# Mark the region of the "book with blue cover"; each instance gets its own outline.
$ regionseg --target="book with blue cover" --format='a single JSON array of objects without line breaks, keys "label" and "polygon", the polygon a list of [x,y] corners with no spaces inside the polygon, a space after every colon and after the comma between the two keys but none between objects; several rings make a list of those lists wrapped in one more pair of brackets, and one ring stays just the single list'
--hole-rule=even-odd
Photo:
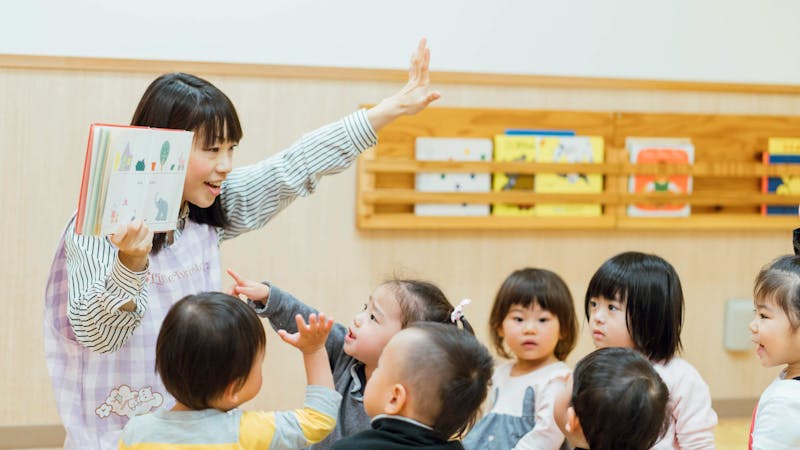
[{"label": "book with blue cover", "polygon": [[[762,177],[762,192],[767,193],[773,193],[779,195],[800,195],[800,176],[780,176]],[[762,205],[761,210],[761,215],[785,215],[798,216],[799,205],[795,204],[793,205]],[[766,164],[800,164],[800,154],[781,154],[763,153],[763,162]]]}]

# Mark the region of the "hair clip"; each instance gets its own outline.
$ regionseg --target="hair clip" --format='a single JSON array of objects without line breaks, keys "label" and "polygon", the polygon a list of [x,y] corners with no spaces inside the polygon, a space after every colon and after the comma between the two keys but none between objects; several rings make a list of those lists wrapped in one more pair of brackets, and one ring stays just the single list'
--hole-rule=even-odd
[{"label": "hair clip", "polygon": [[452,323],[456,323],[456,322],[464,317],[463,308],[467,305],[471,303],[471,299],[465,298],[456,306],[451,314],[450,318]]}]

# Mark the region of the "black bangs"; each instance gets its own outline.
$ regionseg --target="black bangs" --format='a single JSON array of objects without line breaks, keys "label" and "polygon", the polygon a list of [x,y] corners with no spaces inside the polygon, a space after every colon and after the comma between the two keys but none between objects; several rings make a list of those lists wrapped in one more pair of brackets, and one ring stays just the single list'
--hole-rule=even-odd
[{"label": "black bangs", "polygon": [[195,130],[197,142],[201,143],[206,148],[211,147],[221,142],[231,142],[238,143],[241,139],[243,135],[242,129],[235,109],[228,98],[220,92],[221,98],[201,98],[193,114],[193,121],[196,124],[191,129]]},{"label": "black bangs", "polygon": [[243,135],[241,125],[235,107],[227,96],[208,81],[190,74],[180,73],[164,74],[152,82],[145,92],[133,116],[132,125],[187,130],[202,134],[203,144],[208,147],[220,138],[232,142],[239,142]]}]

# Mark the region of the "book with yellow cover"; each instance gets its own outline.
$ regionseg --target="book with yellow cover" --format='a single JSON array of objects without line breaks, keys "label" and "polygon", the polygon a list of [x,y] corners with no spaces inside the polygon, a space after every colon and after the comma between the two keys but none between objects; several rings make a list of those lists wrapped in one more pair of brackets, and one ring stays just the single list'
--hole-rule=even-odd
[{"label": "book with yellow cover", "polygon": [[[524,135],[495,135],[494,140],[494,161],[535,161],[539,137]],[[509,191],[533,191],[534,176],[515,173],[493,173],[492,191],[496,192]],[[492,215],[505,216],[534,216],[533,204],[493,204]]]},{"label": "book with yellow cover", "polygon": [[[540,137],[536,162],[601,163],[604,159],[604,141],[602,137],[596,136],[580,136],[568,137]],[[534,183],[534,191],[538,193],[603,193],[603,174],[563,173],[537,174]],[[574,216],[585,217],[600,216],[602,212],[602,205],[597,204],[566,203],[562,204],[544,204],[538,203],[535,208],[535,215],[541,217]]]},{"label": "book with yellow cover", "polygon": [[772,155],[791,154],[793,155],[800,154],[800,138],[796,137],[770,137],[768,140],[768,153]]}]

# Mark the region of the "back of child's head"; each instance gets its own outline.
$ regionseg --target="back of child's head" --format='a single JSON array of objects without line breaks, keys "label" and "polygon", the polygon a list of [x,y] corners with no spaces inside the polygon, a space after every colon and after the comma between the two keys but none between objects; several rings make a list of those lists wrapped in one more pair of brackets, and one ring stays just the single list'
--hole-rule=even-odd
[{"label": "back of child's head", "polygon": [[[149,85],[142,97],[132,118],[131,125],[186,130],[195,132],[195,145],[200,145],[204,148],[213,147],[217,141],[239,142],[244,134],[234,105],[225,94],[209,82],[196,76],[184,73],[168,73],[160,76]],[[189,202],[189,216],[193,221],[218,227],[225,226],[229,223],[217,197],[209,208],[201,208]],[[156,254],[165,245],[166,233],[156,233],[153,242],[153,250]],[[189,160],[190,155],[185,155],[185,160]]]},{"label": "back of child's head", "polygon": [[555,273],[545,269],[533,268],[526,268],[515,271],[506,278],[496,294],[489,321],[489,330],[493,345],[498,354],[507,358],[512,358],[503,344],[503,338],[499,332],[506,317],[513,306],[520,306],[524,308],[530,308],[536,304],[558,317],[560,336],[554,352],[556,358],[563,362],[575,346],[578,331],[578,327],[573,298],[565,282]]},{"label": "back of child's head", "polygon": [[645,450],[651,448],[663,433],[668,422],[667,405],[669,394],[668,389],[648,360],[634,350],[626,348],[600,348],[579,361],[574,370],[571,403],[591,450]]},{"label": "back of child's head", "polygon": [[390,287],[398,302],[402,313],[402,319],[401,323],[403,328],[414,322],[421,321],[453,324],[457,326],[459,321],[465,330],[474,335],[474,330],[467,320],[462,314],[454,318],[453,313],[455,309],[441,289],[432,283],[426,281],[410,279],[391,279],[383,284]]},{"label": "back of child's head", "polygon": [[769,264],[763,267],[756,278],[754,288],[754,296],[756,301],[769,302],[779,306],[787,316],[792,330],[796,331],[800,326],[800,256],[792,255],[785,255],[774,260]]},{"label": "back of child's head", "polygon": [[194,410],[210,408],[210,403],[221,396],[232,383],[243,385],[259,354],[265,350],[266,336],[262,323],[251,307],[235,297],[220,292],[205,292],[195,295],[188,295],[173,305],[163,321],[156,344],[156,368],[167,390],[180,403]]},{"label": "back of child's head", "polygon": [[601,297],[610,300],[618,300],[624,304],[628,331],[637,349],[650,359],[656,361],[668,361],[682,349],[681,334],[683,317],[684,301],[680,280],[673,266],[662,258],[656,255],[637,252],[623,252],[604,262],[590,280],[585,299],[585,314],[588,321],[590,317],[590,300]]},{"label": "back of child's head", "polygon": [[493,370],[493,360],[487,349],[469,332],[447,324],[428,322],[414,322],[402,333],[418,333],[418,344],[408,355],[403,364],[403,377],[413,392],[416,400],[415,409],[424,413],[430,420],[433,429],[445,439],[455,436],[460,436],[473,425],[478,415],[480,407],[486,397]]}]

